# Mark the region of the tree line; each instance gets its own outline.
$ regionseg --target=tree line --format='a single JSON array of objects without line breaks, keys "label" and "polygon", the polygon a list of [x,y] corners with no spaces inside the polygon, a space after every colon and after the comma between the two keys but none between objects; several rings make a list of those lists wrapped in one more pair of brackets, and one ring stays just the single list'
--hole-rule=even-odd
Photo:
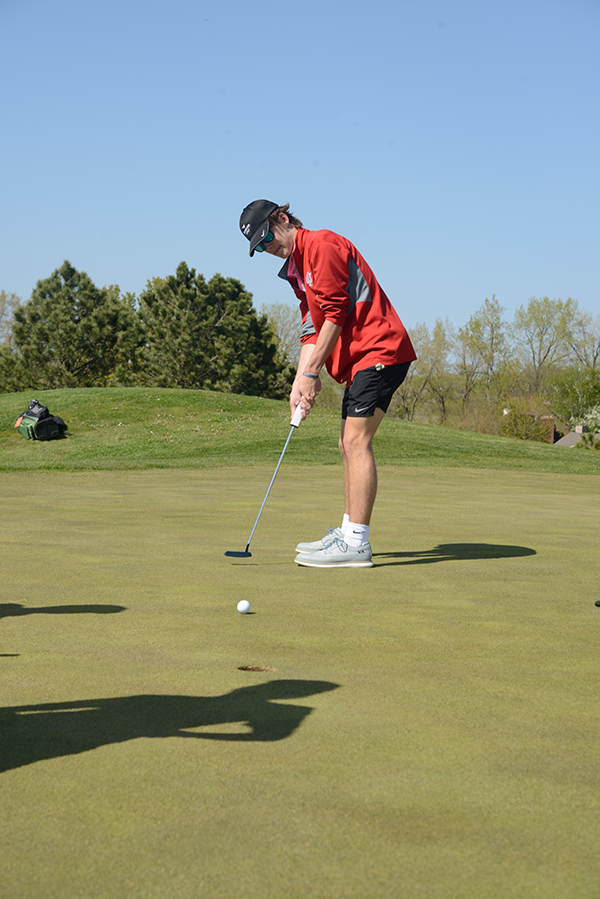
[{"label": "tree line", "polygon": [[38,282],[28,302],[21,304],[14,295],[0,295],[0,336],[0,393],[20,390],[119,385],[197,388],[278,398],[287,397],[295,372],[279,349],[279,341],[267,317],[254,309],[251,295],[238,280],[216,274],[209,280],[182,261],[173,276],[152,278],[140,295],[122,294],[117,286],[97,287],[86,273],[77,271],[68,260],[48,278]]},{"label": "tree line", "polygon": [[[183,261],[172,276],[151,279],[140,295],[122,294],[117,286],[99,287],[67,261],[46,279],[39,281],[26,304],[0,290],[0,393],[28,389],[121,385],[202,388],[276,398],[287,397],[294,376],[299,344],[300,319],[298,309],[285,303],[273,303],[256,312],[251,295],[238,280],[216,274],[208,281]],[[532,298],[517,309],[512,321],[505,319],[506,310],[493,295],[458,329],[448,320],[437,319],[432,328],[421,322],[409,329],[418,358],[396,394],[391,410],[404,420],[446,423],[470,429],[545,439],[548,426],[541,421],[552,415],[565,430],[587,419],[590,429],[600,429],[600,316],[582,310],[575,299]],[[338,402],[338,387],[326,378],[321,403]]]},{"label": "tree line", "polygon": [[547,440],[547,421],[552,416],[563,430],[567,430],[595,410],[600,428],[600,318],[580,309],[577,301],[534,297],[517,309],[511,323],[505,317],[506,310],[493,295],[472,315],[464,326],[455,329],[450,321],[437,320],[431,329],[424,323],[409,330],[419,357],[396,396],[399,413],[410,421],[423,417],[474,429]]},{"label": "tree line", "polygon": [[[512,322],[505,319],[506,310],[493,294],[461,327],[455,328],[449,320],[438,319],[431,328],[423,322],[408,328],[418,357],[411,367],[407,378],[395,395],[391,410],[404,420],[443,423],[473,430],[537,439],[548,439],[550,417],[563,432],[578,423],[586,423],[590,429],[600,430],[600,315],[594,316],[580,308],[574,299],[533,298],[517,309]],[[284,304],[277,303],[262,308],[280,337],[282,347],[289,348],[289,359],[294,359],[299,347],[298,337],[300,321],[298,311]],[[325,378],[326,391],[320,402],[340,403],[334,383]]]}]

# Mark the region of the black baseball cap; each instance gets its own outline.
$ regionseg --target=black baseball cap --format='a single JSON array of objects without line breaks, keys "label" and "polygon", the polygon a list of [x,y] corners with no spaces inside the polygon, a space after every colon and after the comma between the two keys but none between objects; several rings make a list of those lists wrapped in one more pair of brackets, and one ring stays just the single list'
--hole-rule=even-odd
[{"label": "black baseball cap", "polygon": [[250,242],[250,250],[249,254],[252,258],[256,247],[266,235],[269,230],[269,217],[279,206],[279,204],[263,199],[252,201],[247,207],[245,207],[240,217],[240,229]]}]

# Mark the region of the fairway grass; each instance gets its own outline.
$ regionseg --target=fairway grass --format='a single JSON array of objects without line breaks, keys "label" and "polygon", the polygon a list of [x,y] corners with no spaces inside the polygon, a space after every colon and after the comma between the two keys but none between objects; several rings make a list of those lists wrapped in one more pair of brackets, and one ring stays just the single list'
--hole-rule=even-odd
[{"label": "fairway grass", "polygon": [[[383,465],[372,529],[374,569],[318,571],[294,565],[294,545],[340,523],[341,469],[331,465],[292,465],[286,458],[255,533],[249,559],[226,559],[223,551],[244,549],[274,465],[154,471],[3,472],[0,482],[0,533],[2,537],[0,767],[2,895],[10,899],[308,899],[596,899],[600,893],[598,759],[600,732],[598,670],[598,478],[594,475],[414,465]],[[235,604],[243,597],[252,603],[251,615],[238,615]],[[268,668],[265,672],[240,670],[241,665]]]}]

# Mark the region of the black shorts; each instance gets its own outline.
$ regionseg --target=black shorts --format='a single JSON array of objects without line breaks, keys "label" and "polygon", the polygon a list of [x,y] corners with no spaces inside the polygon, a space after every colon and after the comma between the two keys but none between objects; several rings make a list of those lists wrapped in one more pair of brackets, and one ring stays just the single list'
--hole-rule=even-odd
[{"label": "black shorts", "polygon": [[373,417],[376,408],[380,408],[386,413],[394,393],[406,378],[411,362],[407,362],[383,367],[372,366],[357,372],[349,388],[345,390],[342,403],[342,419],[349,417]]}]

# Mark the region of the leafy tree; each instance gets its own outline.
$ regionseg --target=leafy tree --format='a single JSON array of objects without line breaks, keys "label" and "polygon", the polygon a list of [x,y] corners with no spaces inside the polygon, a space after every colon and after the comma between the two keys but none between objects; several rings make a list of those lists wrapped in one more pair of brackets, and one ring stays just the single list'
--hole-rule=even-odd
[{"label": "leafy tree", "polygon": [[466,405],[478,381],[483,376],[486,393],[489,397],[491,385],[495,373],[505,361],[508,353],[508,345],[505,322],[502,317],[505,310],[493,295],[490,301],[487,297],[484,303],[463,328],[459,328],[457,338],[457,369],[463,380],[463,405]]},{"label": "leafy tree", "polygon": [[593,408],[600,403],[600,371],[592,368],[581,369],[575,366],[570,366],[557,374],[551,379],[549,392],[551,407],[554,413],[565,423],[571,423],[576,419],[580,419]]},{"label": "leafy tree", "polygon": [[572,426],[582,425],[582,426],[586,427],[591,434],[600,434],[600,403],[592,408],[579,418],[576,418],[571,421]]},{"label": "leafy tree", "polygon": [[545,380],[555,366],[564,360],[572,341],[572,329],[577,309],[577,305],[574,300],[551,300],[547,297],[540,299],[530,298],[527,307],[521,306],[516,311],[513,324],[513,331],[516,342],[521,351],[529,373],[530,389],[532,393],[537,393],[543,388]]},{"label": "leafy tree", "polygon": [[449,401],[456,395],[455,387],[450,378],[449,365],[449,357],[455,338],[452,325],[447,318],[443,323],[439,318],[435,323],[427,350],[429,361],[429,369],[427,390],[437,407],[440,417],[440,423],[446,422]]},{"label": "leafy tree", "polygon": [[444,323],[438,319],[431,333],[423,322],[410,329],[410,335],[417,357],[410,367],[407,377],[395,394],[396,410],[402,417],[410,421],[414,420],[417,407],[427,395],[433,396],[439,406],[443,421],[446,414],[445,406],[448,394],[447,376],[448,372],[448,357],[452,327],[448,320]]},{"label": "leafy tree", "polygon": [[423,398],[428,379],[425,363],[422,357],[423,348],[429,340],[429,330],[425,323],[417,323],[410,331],[410,336],[417,358],[410,366],[407,376],[394,395],[396,412],[403,418],[409,421],[414,420],[417,407]]},{"label": "leafy tree", "polygon": [[13,316],[20,303],[19,297],[13,293],[9,294],[4,290],[0,290],[0,345],[10,345],[12,336]]},{"label": "leafy tree", "polygon": [[585,369],[597,369],[600,365],[600,313],[594,317],[587,312],[581,312],[575,302],[576,309],[570,333],[567,338],[572,353],[577,363]]},{"label": "leafy tree", "polygon": [[478,341],[474,336],[468,323],[467,326],[458,329],[454,344],[456,360],[455,365],[456,370],[461,379],[462,385],[459,391],[462,398],[463,412],[468,405],[472,394],[485,370],[483,355]]},{"label": "leafy tree", "polygon": [[66,260],[49,278],[38,282],[29,301],[15,311],[13,333],[17,356],[15,363],[23,372],[23,386],[44,388],[100,386],[108,383],[118,366],[126,364],[133,349],[135,331],[134,318],[134,298],[130,295],[121,298],[118,287],[97,288],[85,272],[79,272]]},{"label": "leafy tree", "polygon": [[277,337],[279,354],[291,366],[296,367],[301,347],[300,335],[301,329],[301,314],[298,306],[279,302],[270,304],[263,304],[261,311],[267,318],[272,329]]},{"label": "leafy tree", "polygon": [[175,275],[151,280],[139,298],[139,318],[142,330],[144,347],[140,355],[143,381],[160,386],[178,386],[186,388],[202,388],[279,398],[288,394],[293,374],[278,354],[276,337],[264,315],[258,316],[252,304],[252,298],[239,281],[216,274],[208,281],[183,261],[177,268]]},{"label": "leafy tree", "polygon": [[517,359],[506,359],[495,371],[491,385],[491,391],[495,399],[501,406],[505,405],[508,398],[517,395],[524,395],[528,393],[528,386],[521,366]]},{"label": "leafy tree", "polygon": [[14,293],[8,294],[4,289],[0,293],[0,393],[14,392],[21,388],[23,373],[17,355],[11,347],[12,339],[12,330],[14,322],[14,313],[20,304],[20,300]]}]

